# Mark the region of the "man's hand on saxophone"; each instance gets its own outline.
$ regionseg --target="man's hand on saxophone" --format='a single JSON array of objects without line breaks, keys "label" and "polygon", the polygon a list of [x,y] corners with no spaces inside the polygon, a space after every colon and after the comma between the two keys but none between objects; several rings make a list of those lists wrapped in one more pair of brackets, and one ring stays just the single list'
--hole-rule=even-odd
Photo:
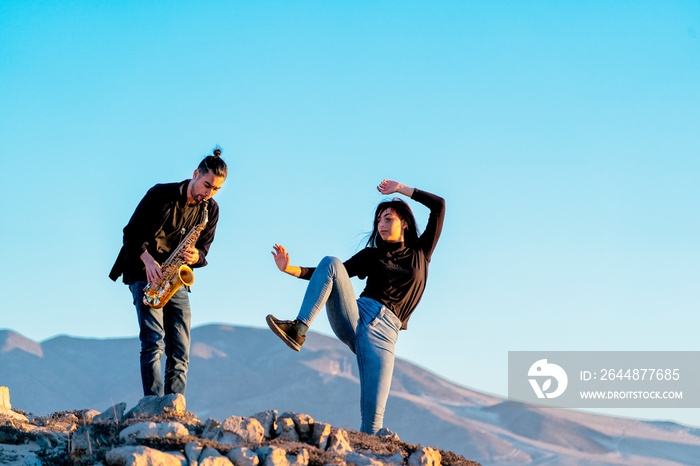
[{"label": "man's hand on saxophone", "polygon": [[149,285],[153,286],[163,279],[163,275],[160,266],[150,254],[148,251],[144,251],[140,257],[145,266],[146,270],[146,274]]},{"label": "man's hand on saxophone", "polygon": [[188,248],[183,250],[183,256],[187,264],[190,265],[195,264],[199,259],[199,250],[194,247],[190,247]]}]

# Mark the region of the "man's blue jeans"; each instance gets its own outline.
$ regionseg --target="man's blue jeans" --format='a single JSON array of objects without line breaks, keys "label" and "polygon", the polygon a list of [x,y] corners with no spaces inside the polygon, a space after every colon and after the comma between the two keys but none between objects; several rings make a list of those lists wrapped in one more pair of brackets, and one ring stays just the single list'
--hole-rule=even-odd
[{"label": "man's blue jeans", "polygon": [[304,297],[298,318],[309,327],[325,303],[330,324],[336,336],[356,354],[360,375],[362,432],[373,434],[382,428],[385,409],[390,389],[395,357],[394,350],[401,322],[393,312],[375,300],[364,297],[356,300],[350,279],[345,268],[340,260],[334,257],[325,257],[319,264],[311,278]]},{"label": "man's blue jeans", "polygon": [[[143,281],[129,285],[137,312],[140,330],[139,337],[141,342],[140,365],[144,396],[161,396],[169,394],[185,394],[189,357],[191,312],[188,293],[185,287],[179,288],[162,309],[154,309],[143,303],[143,290],[148,282]],[[164,351],[166,358],[165,384],[160,361]]]}]

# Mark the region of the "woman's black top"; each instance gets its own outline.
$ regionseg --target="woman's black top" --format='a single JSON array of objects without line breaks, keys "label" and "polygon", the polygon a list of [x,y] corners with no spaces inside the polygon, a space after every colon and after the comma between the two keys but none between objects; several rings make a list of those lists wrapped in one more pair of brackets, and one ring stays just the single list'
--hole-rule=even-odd
[{"label": "woman's black top", "polygon": [[[414,245],[384,242],[380,247],[367,247],[343,263],[350,277],[356,276],[362,279],[367,278],[366,287],[360,296],[371,298],[379,302],[395,313],[402,322],[402,329],[406,329],[408,320],[420,300],[425,288],[430,260],[442,230],[446,202],[441,197],[414,188],[412,199],[430,208],[430,216],[425,230]],[[302,268],[300,278],[310,279],[316,268]]]}]

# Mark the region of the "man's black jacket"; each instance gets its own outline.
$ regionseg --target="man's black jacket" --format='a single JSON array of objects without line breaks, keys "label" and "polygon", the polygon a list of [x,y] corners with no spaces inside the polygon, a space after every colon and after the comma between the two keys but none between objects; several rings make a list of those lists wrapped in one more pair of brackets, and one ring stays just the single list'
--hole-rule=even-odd
[{"label": "man's black jacket", "polygon": [[[187,190],[190,179],[179,183],[158,184],[151,188],[140,202],[128,223],[123,230],[123,245],[109,276],[114,282],[122,274],[124,283],[129,284],[146,280],[145,267],[140,258],[141,254],[147,250],[159,264],[163,263],[195,225],[201,223],[204,214],[203,203],[194,206],[187,206]],[[206,257],[214,237],[219,215],[219,206],[213,199],[208,199],[208,220],[195,245],[199,252],[199,261],[190,267],[202,267],[207,264]]]}]

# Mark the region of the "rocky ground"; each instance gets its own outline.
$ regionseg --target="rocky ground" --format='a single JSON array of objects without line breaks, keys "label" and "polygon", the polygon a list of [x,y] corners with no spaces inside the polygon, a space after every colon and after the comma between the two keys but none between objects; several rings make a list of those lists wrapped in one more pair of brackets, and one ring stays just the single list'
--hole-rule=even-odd
[{"label": "rocky ground", "polygon": [[341,429],[314,420],[307,415],[287,412],[280,415],[274,410],[258,413],[250,417],[231,416],[221,422],[210,418],[204,422],[186,410],[185,399],[182,395],[143,398],[136,406],[127,412],[125,403],[114,405],[104,411],[80,410],[55,413],[49,416],[34,416],[11,408],[8,389],[0,386],[0,464],[15,465],[91,465],[95,464],[114,465],[264,466],[349,465],[367,466],[383,464],[394,465],[478,465],[454,453],[402,442],[397,435],[385,430],[376,436]]}]

